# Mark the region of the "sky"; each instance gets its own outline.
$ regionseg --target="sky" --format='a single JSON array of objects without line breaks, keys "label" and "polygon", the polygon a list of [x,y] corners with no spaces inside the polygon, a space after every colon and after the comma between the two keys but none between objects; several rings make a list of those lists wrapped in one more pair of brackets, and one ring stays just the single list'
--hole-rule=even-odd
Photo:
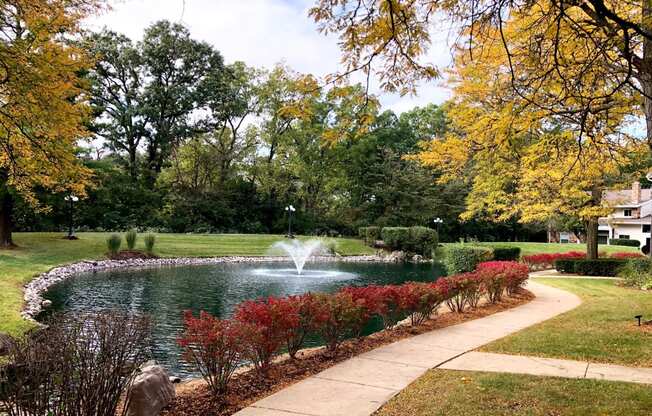
[{"label": "sky", "polygon": [[[335,72],[339,69],[340,55],[335,35],[326,36],[318,32],[316,25],[308,16],[308,10],[315,0],[184,0],[113,0],[111,10],[88,20],[87,25],[90,29],[99,30],[105,26],[112,30],[125,34],[135,40],[141,39],[144,29],[155,21],[164,19],[185,24],[194,38],[208,42],[221,52],[226,62],[243,61],[250,66],[270,68],[281,61],[299,72],[322,76]],[[381,92],[372,84],[371,92],[378,95],[384,109],[390,109],[398,113],[431,103],[442,104],[450,95],[449,91],[439,83],[423,83],[415,96],[402,96]],[[432,33],[433,44],[426,60],[442,68],[450,65],[451,55],[444,34]]]}]

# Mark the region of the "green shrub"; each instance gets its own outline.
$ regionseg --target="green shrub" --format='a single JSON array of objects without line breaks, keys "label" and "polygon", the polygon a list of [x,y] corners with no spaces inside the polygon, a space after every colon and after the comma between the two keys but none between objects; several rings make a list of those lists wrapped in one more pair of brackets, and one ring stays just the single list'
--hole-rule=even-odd
[{"label": "green shrub", "polygon": [[627,262],[627,260],[607,258],[592,259],[575,259],[557,260],[555,263],[555,267],[558,272],[591,276],[617,276],[619,271]]},{"label": "green shrub", "polygon": [[409,240],[407,244],[407,250],[421,255],[425,257],[431,257],[434,249],[436,249],[438,245],[438,235],[436,231],[428,227],[416,226],[414,227],[410,227],[409,231]]},{"label": "green shrub", "polygon": [[443,262],[447,270],[449,275],[474,271],[479,263],[492,260],[493,256],[493,252],[491,248],[478,246],[464,245],[457,245],[453,246],[448,246],[445,251]]},{"label": "green shrub", "polygon": [[410,238],[410,229],[407,227],[384,227],[381,231],[381,235],[382,239],[388,248],[395,250],[407,250],[406,245]]},{"label": "green shrub", "polygon": [[646,290],[652,289],[652,261],[648,258],[642,258],[640,259],[631,259],[625,262],[625,264],[619,270],[618,276],[624,279],[624,285],[641,289]]},{"label": "green shrub", "polygon": [[520,256],[521,249],[520,247],[498,246],[493,248],[493,259],[497,261],[515,261],[519,260]]},{"label": "green shrub", "polygon": [[609,239],[609,244],[612,245],[625,246],[636,247],[640,247],[640,241],[631,239]]},{"label": "green shrub", "polygon": [[125,239],[129,250],[134,250],[136,244],[137,236],[137,231],[133,230],[129,230],[125,235]]},{"label": "green shrub", "polygon": [[367,245],[373,245],[376,241],[381,239],[381,228],[377,226],[369,226],[367,227],[360,227],[358,230],[359,237],[364,240]]},{"label": "green shrub", "polygon": [[151,233],[149,233],[144,236],[145,249],[147,253],[153,253],[154,246],[155,244],[156,238],[155,234]]},{"label": "green shrub", "polygon": [[116,234],[112,234],[106,240],[108,251],[111,255],[114,255],[118,253],[120,249],[121,243],[122,240],[120,235]]}]

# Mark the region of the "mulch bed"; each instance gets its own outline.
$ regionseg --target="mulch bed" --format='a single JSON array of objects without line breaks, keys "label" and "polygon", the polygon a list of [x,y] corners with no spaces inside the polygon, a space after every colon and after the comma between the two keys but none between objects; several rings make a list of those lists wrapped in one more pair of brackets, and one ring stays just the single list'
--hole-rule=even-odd
[{"label": "mulch bed", "polygon": [[387,331],[381,331],[363,338],[350,340],[342,344],[336,356],[327,356],[323,348],[301,351],[296,360],[286,359],[272,364],[267,377],[263,379],[254,369],[234,376],[229,387],[229,392],[223,405],[218,404],[203,381],[194,381],[180,385],[177,389],[177,396],[174,402],[161,413],[165,416],[224,416],[231,415],[253,403],[263,398],[349,358],[396,341],[437,329],[480,318],[527,303],[535,297],[531,292],[523,289],[513,297],[505,297],[499,304],[487,304],[461,314],[448,312],[441,314],[417,327],[403,326]]},{"label": "mulch bed", "polygon": [[137,250],[123,250],[114,255],[110,254],[106,255],[112,260],[121,260],[142,259],[150,259],[159,258],[156,255],[147,253],[143,251]]}]

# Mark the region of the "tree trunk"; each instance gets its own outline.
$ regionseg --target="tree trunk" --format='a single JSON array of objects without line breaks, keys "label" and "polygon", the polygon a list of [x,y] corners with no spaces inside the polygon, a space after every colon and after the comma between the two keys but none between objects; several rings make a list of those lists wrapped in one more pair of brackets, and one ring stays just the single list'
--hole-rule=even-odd
[{"label": "tree trunk", "polygon": [[[643,105],[646,123],[646,137],[649,148],[652,150],[652,41],[644,36],[643,38],[643,58],[639,68],[638,69],[639,74],[638,79],[641,84],[641,88],[643,92]],[[642,14],[643,22],[647,22],[652,16],[652,1],[648,0],[643,0]]]},{"label": "tree trunk", "polygon": [[0,248],[7,248],[14,247],[12,236],[12,225],[13,201],[13,197],[5,182],[0,185]]},{"label": "tree trunk", "polygon": [[[589,259],[598,259],[598,217],[592,217],[587,219],[585,223],[586,231],[587,257]],[[600,205],[602,197],[602,190],[596,186],[591,190],[591,206],[595,207]]]},{"label": "tree trunk", "polygon": [[594,217],[586,220],[586,233],[587,255],[588,259],[598,259],[598,218]]}]

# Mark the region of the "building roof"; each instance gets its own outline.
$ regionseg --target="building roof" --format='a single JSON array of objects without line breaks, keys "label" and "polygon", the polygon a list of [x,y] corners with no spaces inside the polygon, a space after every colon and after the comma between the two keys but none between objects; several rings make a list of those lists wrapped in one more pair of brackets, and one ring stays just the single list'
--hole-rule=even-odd
[{"label": "building roof", "polygon": [[650,224],[652,219],[650,214],[639,218],[623,217],[610,217],[612,218],[603,217],[599,218],[599,225],[607,225],[610,223],[614,225],[616,224],[620,225],[631,224],[635,225],[640,224]]},{"label": "building roof", "polygon": [[652,189],[649,188],[645,189],[640,189],[640,202],[633,202],[632,192],[633,193],[632,189],[622,190],[608,190],[603,193],[603,199],[611,204],[619,206],[639,206],[643,203],[649,201],[652,197]]}]

